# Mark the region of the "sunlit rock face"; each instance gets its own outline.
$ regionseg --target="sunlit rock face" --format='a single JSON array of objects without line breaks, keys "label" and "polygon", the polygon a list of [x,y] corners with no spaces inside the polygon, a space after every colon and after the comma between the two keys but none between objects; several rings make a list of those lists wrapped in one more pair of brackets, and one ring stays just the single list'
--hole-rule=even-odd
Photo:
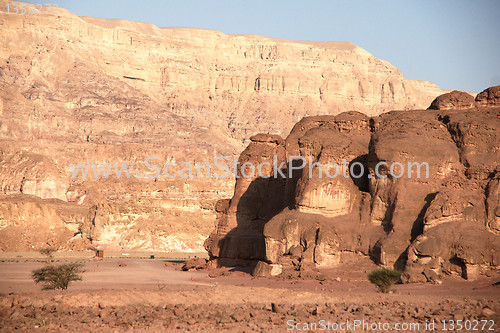
[{"label": "sunlit rock face", "polygon": [[[93,232],[76,235],[98,247],[118,249],[156,249],[164,251],[203,251],[203,240],[209,235],[217,214],[216,201],[233,195],[234,175],[224,179],[170,179],[163,174],[153,179],[135,178],[154,172],[143,163],[148,156],[160,156],[156,164],[160,168],[167,162],[212,162],[217,155],[236,158],[255,133],[274,133],[284,137],[301,118],[309,116],[335,115],[347,110],[358,110],[366,114],[375,115],[393,109],[423,108],[442,92],[434,83],[405,79],[400,71],[386,61],[377,58],[350,42],[297,42],[252,35],[227,35],[217,31],[185,28],[162,28],[144,23],[77,16],[59,7],[56,15],[1,15],[0,80],[0,189],[2,194],[16,197],[23,204],[29,194],[43,200],[57,199],[87,209],[89,215],[98,206],[97,226],[82,228]],[[102,177],[72,178],[69,163],[135,162],[135,172],[131,178]],[[286,206],[294,200],[296,178],[291,183],[286,181]],[[64,236],[58,245],[62,246],[70,239]],[[36,242],[26,246],[46,246]],[[10,250],[6,244],[0,250]]]},{"label": "sunlit rock face", "polygon": [[[370,171],[370,193],[372,193],[371,219],[373,224],[381,225],[387,233],[386,239],[380,240],[378,245],[380,252],[378,259],[383,263],[395,262],[404,251],[419,228],[415,223],[420,224],[419,217],[423,204],[430,200],[445,178],[463,174],[463,169],[456,146],[444,124],[438,120],[438,115],[429,111],[414,111],[410,112],[391,112],[374,120],[374,134],[371,141],[368,166]],[[378,170],[379,178],[374,171],[378,164]],[[419,163],[410,168],[411,163]]]},{"label": "sunlit rock face", "polygon": [[[375,117],[369,118],[359,113],[349,112],[334,116],[306,117],[296,124],[285,141],[285,155],[299,165],[305,160],[302,170],[292,170],[284,188],[284,202],[276,204],[278,211],[263,227],[266,260],[272,264],[291,265],[301,270],[316,267],[331,267],[342,265],[344,254],[353,253],[370,256],[375,262],[403,270],[405,282],[436,281],[445,275],[456,274],[467,279],[475,279],[485,274],[496,274],[499,263],[498,255],[500,246],[499,212],[500,108],[478,105],[474,108],[455,110],[432,110],[394,111]],[[339,165],[338,177],[319,177],[319,168],[330,163]],[[353,176],[359,172],[350,168],[356,161],[366,169],[359,178]],[[348,177],[342,176],[344,170]]]},{"label": "sunlit rock face", "polygon": [[350,213],[353,205],[357,200],[359,190],[354,181],[350,178],[349,164],[357,159],[363,160],[367,153],[367,146],[352,144],[350,138],[335,129],[329,128],[317,128],[309,131],[299,141],[301,155],[307,157],[300,181],[297,185],[295,202],[297,210],[304,212],[324,214],[330,216],[344,215]]},{"label": "sunlit rock face", "polygon": [[470,94],[466,92],[460,91],[453,91],[439,96],[434,99],[428,109],[437,110],[451,110],[470,109],[475,108],[475,101],[474,97]]},{"label": "sunlit rock face", "polygon": [[500,234],[500,173],[497,172],[488,184],[486,192],[486,198],[487,213],[487,225],[489,229],[497,234]]},{"label": "sunlit rock face", "polygon": [[478,105],[485,106],[500,106],[500,86],[494,86],[486,89],[480,93],[476,96],[475,100]]}]

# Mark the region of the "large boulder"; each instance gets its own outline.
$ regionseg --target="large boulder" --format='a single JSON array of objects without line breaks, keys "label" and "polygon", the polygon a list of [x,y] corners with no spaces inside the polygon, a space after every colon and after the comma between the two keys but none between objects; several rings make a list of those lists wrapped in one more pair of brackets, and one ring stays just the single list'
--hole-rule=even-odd
[{"label": "large boulder", "polygon": [[282,272],[282,265],[276,264],[269,264],[263,261],[258,261],[252,273],[253,276],[258,277],[271,277],[280,275]]},{"label": "large boulder", "polygon": [[489,87],[477,95],[475,100],[478,105],[485,106],[500,106],[500,85],[498,86]]},{"label": "large boulder", "polygon": [[439,225],[425,232],[416,239],[408,249],[408,261],[405,276],[407,282],[422,282],[429,278],[425,271],[432,270],[439,276],[449,275],[454,273],[466,279],[474,280],[479,277],[482,273],[500,265],[500,236],[493,234],[486,229],[484,225],[468,221],[454,221]]},{"label": "large boulder", "polygon": [[440,95],[434,99],[428,109],[435,110],[448,110],[469,109],[475,107],[475,101],[473,96],[468,93],[462,91],[458,91],[454,90],[454,91]]},{"label": "large boulder", "polygon": [[460,158],[460,162],[465,168],[465,177],[481,180],[487,180],[498,170],[500,158],[500,117],[499,108],[483,108],[481,112],[461,111],[452,110],[440,113],[439,118],[446,127],[457,148]]}]

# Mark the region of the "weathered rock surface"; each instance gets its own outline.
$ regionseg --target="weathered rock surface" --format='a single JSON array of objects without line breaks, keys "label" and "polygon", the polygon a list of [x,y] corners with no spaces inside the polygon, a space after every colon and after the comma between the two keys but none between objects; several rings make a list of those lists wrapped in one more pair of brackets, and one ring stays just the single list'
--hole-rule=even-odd
[{"label": "weathered rock surface", "polygon": [[195,270],[205,269],[207,266],[207,260],[203,258],[194,258],[185,262],[181,269],[184,271]]},{"label": "weathered rock surface", "polygon": [[258,277],[268,277],[277,276],[282,273],[282,266],[278,264],[269,264],[265,262],[261,261],[258,261],[252,273],[253,276]]},{"label": "weathered rock surface", "polygon": [[[77,16],[59,7],[56,15],[0,15],[0,118],[0,192],[17,200],[3,202],[9,212],[31,202],[30,194],[44,200],[38,202],[43,211],[52,211],[54,203],[45,200],[57,199],[83,209],[77,220],[87,221],[87,215],[96,215],[74,235],[73,219],[58,219],[67,226],[57,239],[61,249],[73,237],[80,238],[81,243],[117,249],[200,250],[219,212],[214,207],[218,198],[231,196],[235,179],[171,179],[144,165],[147,156],[159,156],[151,162],[160,169],[167,161],[210,162],[216,156],[236,157],[252,134],[259,132],[285,134],[304,116],[337,114],[346,110],[357,110],[372,116],[393,109],[425,108],[442,91],[432,83],[405,79],[399,70],[350,42],[296,42],[251,35],[226,35],[217,31],[183,28],[160,28],[150,24]],[[69,163],[119,163],[136,163],[131,178],[94,176],[72,178]],[[48,244],[28,237],[16,227],[17,219],[10,216],[1,219],[0,251],[40,248]],[[252,213],[244,213],[242,228],[256,229],[254,238],[262,240],[262,222],[269,218],[269,207],[275,198],[271,194],[269,204],[261,207],[256,222],[250,222]],[[231,206],[229,228],[235,225],[235,207]],[[25,221],[34,221],[39,213],[23,217]],[[241,194],[251,185],[241,183]],[[264,146],[275,144],[254,139]],[[258,179],[251,187],[260,188]]]},{"label": "weathered rock surface", "polygon": [[[393,111],[371,118],[353,111],[335,116],[307,117],[297,123],[285,141],[285,155],[301,162],[299,155],[306,160],[303,170],[296,170],[288,175],[283,195],[274,195],[285,200],[276,202],[273,216],[264,224],[262,234],[265,241],[265,254],[260,250],[254,253],[254,259],[301,268],[330,267],[342,265],[342,254],[355,252],[369,256],[377,263],[405,270],[405,281],[438,281],[442,276],[455,273],[467,279],[473,279],[498,268],[500,251],[499,216],[500,108],[479,106],[462,110],[431,110]],[[231,198],[231,205],[246,210],[270,202],[263,196],[254,199],[251,206],[240,200],[244,194]],[[335,162],[338,167],[337,177],[319,177],[320,166],[324,166]],[[245,154],[245,159],[258,163],[262,157]],[[212,258],[221,260],[224,256],[207,248]],[[219,229],[217,236],[221,238],[232,231]],[[335,174],[334,166],[330,166],[330,175]],[[361,173],[355,166],[366,170]],[[270,183],[270,178],[262,181]]]},{"label": "weathered rock surface", "polygon": [[408,259],[406,275],[409,282],[421,282],[426,280],[425,273],[426,269],[433,271],[440,277],[454,273],[458,274],[466,279],[474,280],[489,270],[497,268],[500,264],[500,237],[490,232],[482,225],[476,222],[466,222],[458,220],[446,223],[430,229],[416,239],[408,249]]},{"label": "weathered rock surface", "polygon": [[439,96],[434,99],[428,109],[437,110],[452,110],[452,109],[456,110],[474,108],[475,106],[475,100],[473,96],[466,92],[460,91],[453,91]]},{"label": "weathered rock surface", "polygon": [[477,95],[475,100],[479,105],[486,106],[499,106],[500,104],[500,85],[498,86],[490,87],[486,89]]},{"label": "weathered rock surface", "polygon": [[487,208],[487,225],[494,233],[500,234],[500,173],[497,172],[488,184],[486,191],[486,200],[485,204]]},{"label": "weathered rock surface", "polygon": [[[285,151],[283,139],[276,135],[259,134],[251,137],[251,143],[242,153],[238,160],[241,166],[249,162],[255,167],[254,172],[250,171],[250,166],[237,169],[237,178],[233,197],[227,206],[221,202],[220,206],[226,206],[218,221],[217,228],[205,242],[205,247],[213,257],[232,259],[257,259],[265,256],[264,237],[262,233],[265,223],[284,207],[284,191],[286,182],[278,172],[279,165],[285,161]],[[257,169],[262,164],[260,175]],[[265,176],[271,178],[263,178],[259,175]],[[243,170],[247,176],[242,175]]]}]

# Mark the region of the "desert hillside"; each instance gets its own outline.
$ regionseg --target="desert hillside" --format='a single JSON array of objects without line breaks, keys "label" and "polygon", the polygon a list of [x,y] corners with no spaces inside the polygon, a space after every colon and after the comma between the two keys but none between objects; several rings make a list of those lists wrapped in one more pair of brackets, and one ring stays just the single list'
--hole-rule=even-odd
[{"label": "desert hillside", "polygon": [[217,31],[186,28],[160,28],[151,24],[77,16],[59,7],[56,15],[9,15],[0,12],[0,251],[26,250],[51,245],[66,249],[81,249],[91,245],[112,248],[198,251],[215,224],[215,201],[232,196],[235,179],[170,179],[162,175],[154,179],[122,178],[72,178],[68,164],[80,162],[134,162],[141,173],[148,172],[143,161],[149,156],[157,156],[163,161],[210,161],[216,156],[237,157],[251,136],[259,132],[286,135],[303,116],[334,115],[352,109],[373,116],[390,110],[425,108],[441,91],[434,83],[406,79],[399,70],[350,42],[322,42],[290,41],[252,35],[227,35]]}]

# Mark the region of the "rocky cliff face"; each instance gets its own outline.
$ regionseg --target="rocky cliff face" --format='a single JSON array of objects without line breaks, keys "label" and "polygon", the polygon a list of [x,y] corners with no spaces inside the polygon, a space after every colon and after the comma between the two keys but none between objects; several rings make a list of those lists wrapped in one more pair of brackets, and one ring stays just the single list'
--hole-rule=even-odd
[{"label": "rocky cliff face", "polygon": [[[172,113],[183,119],[196,119],[200,126],[210,127],[239,140],[248,138],[255,132],[287,133],[298,120],[307,115],[334,114],[349,110],[356,110],[371,115],[395,109],[413,109],[426,107],[441,91],[432,83],[405,79],[400,71],[385,61],[376,58],[351,42],[301,42],[282,40],[258,36],[228,35],[215,31],[184,28],[159,28],[150,24],[76,16],[60,8],[57,15],[2,15],[2,42],[3,79],[4,83],[15,83],[13,88],[22,94],[30,112],[35,111],[30,124],[40,129],[51,125],[40,123],[37,114],[75,113],[81,116],[93,114],[94,127],[90,126],[90,119],[77,119],[87,124],[86,133],[73,133],[92,140],[100,134],[96,122],[106,122],[108,131],[117,135],[129,134],[140,135],[142,125],[130,122],[126,128],[112,123],[101,117],[105,113],[133,112],[146,109]],[[10,109],[9,98],[4,98],[4,108]]]},{"label": "rocky cliff face", "polygon": [[[484,273],[491,274],[500,266],[500,251],[498,183],[500,154],[500,108],[495,105],[497,87],[491,87],[471,101],[470,95],[448,94],[436,98],[432,106],[446,106],[437,110],[394,111],[370,118],[358,112],[347,112],[336,116],[308,117],[297,123],[282,145],[278,137],[266,136],[280,147],[280,156],[303,156],[306,162],[303,168],[283,179],[258,179],[250,181],[257,191],[246,185],[248,180],[237,179],[235,195],[229,205],[239,209],[220,214],[219,226],[230,216],[237,218],[233,229],[216,229],[205,244],[212,258],[222,264],[239,264],[263,259],[273,264],[294,265],[298,270],[314,267],[331,267],[341,265],[343,256],[353,252],[368,256],[378,263],[405,270],[404,281],[437,281],[444,275],[458,273],[464,278],[473,279]],[[270,156],[263,140],[252,143],[242,156],[258,165],[264,156]],[[257,217],[237,214],[248,210],[254,213],[263,210]],[[250,233],[254,244],[261,244],[258,248],[245,245]],[[272,194],[273,202],[265,197],[269,187],[278,192]],[[448,109],[450,99],[458,109]],[[327,170],[336,177],[324,177]],[[323,178],[318,175],[323,167]],[[242,228],[250,224],[253,228]]]},{"label": "rocky cliff face", "polygon": [[[43,241],[34,241],[19,230],[18,218],[28,225],[55,215],[54,224],[67,225],[57,242],[62,247],[68,242],[101,244],[106,247],[175,250],[200,250],[203,239],[208,235],[217,214],[214,204],[217,198],[231,196],[234,179],[170,179],[162,175],[153,179],[91,177],[86,179],[70,177],[69,162],[119,162],[136,163],[136,174],[148,172],[144,162],[147,156],[159,156],[162,164],[169,161],[209,161],[219,155],[235,157],[254,132],[286,134],[297,121],[306,116],[334,114],[350,110],[375,115],[393,109],[411,109],[426,106],[442,91],[432,83],[405,79],[399,70],[349,42],[296,42],[257,36],[226,35],[217,31],[183,28],[159,28],[150,24],[76,16],[60,8],[57,15],[0,15],[0,184],[2,204],[6,212],[1,216],[0,251],[44,246]],[[51,199],[80,208],[74,218],[60,212]],[[34,201],[44,213],[25,208],[23,217],[10,214],[17,204],[31,206]],[[316,199],[303,194],[304,209]]]}]

